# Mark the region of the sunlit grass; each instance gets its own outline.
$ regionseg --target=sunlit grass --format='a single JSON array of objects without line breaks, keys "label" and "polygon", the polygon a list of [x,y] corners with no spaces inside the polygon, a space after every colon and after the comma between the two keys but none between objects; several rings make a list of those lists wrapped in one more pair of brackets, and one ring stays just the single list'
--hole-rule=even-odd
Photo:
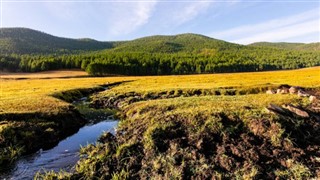
[{"label": "sunlit grass", "polygon": [[147,77],[139,79],[139,80],[124,84],[114,88],[112,92],[128,92],[132,91],[139,92],[158,91],[180,89],[208,89],[223,88],[246,89],[253,87],[257,87],[276,86],[282,84],[287,84],[295,86],[314,87],[320,87],[320,67],[316,67],[314,68],[309,68],[297,70],[279,71],[266,72],[244,73],[232,73],[218,74],[196,75],[170,76],[161,76]]},{"label": "sunlit grass", "polygon": [[113,77],[115,78],[81,78],[59,79],[39,79],[17,80],[0,80],[1,85],[0,94],[0,113],[42,112],[53,112],[68,105],[68,103],[62,101],[50,96],[54,93],[78,88],[89,88],[104,84],[133,79],[132,77],[124,78]]},{"label": "sunlit grass", "polygon": [[[140,115],[146,112],[156,113],[152,115],[148,114],[148,116],[159,116],[174,115],[193,116],[199,113],[206,115],[214,114],[219,112],[234,113],[239,113],[236,115],[242,116],[251,115],[249,116],[256,115],[260,116],[263,114],[268,114],[265,108],[271,103],[280,105],[285,104],[307,104],[309,103],[307,98],[302,98],[295,95],[282,95],[278,94],[274,95],[262,94],[252,94],[254,95],[238,96],[211,96],[189,97],[182,97],[170,99],[164,99],[148,101],[144,101],[135,103],[126,107],[126,113],[129,117],[137,113]],[[124,123],[129,123],[127,122],[121,122]]]},{"label": "sunlit grass", "polygon": [[[272,103],[280,106],[284,104],[306,107],[311,104],[308,98],[300,97],[295,94],[266,94],[262,89],[256,93],[233,94],[233,96],[225,94],[217,95],[205,93],[201,90],[231,89],[244,90],[252,88],[269,87],[276,87],[282,84],[314,88],[320,88],[320,67],[301,70],[249,73],[171,76],[126,77],[110,78],[81,78],[77,80],[86,82],[82,86],[96,85],[103,81],[130,80],[134,81],[124,83],[109,90],[100,93],[96,98],[105,97],[101,100],[115,99],[121,112],[119,116],[121,119],[115,139],[82,148],[83,158],[76,164],[76,174],[91,180],[95,175],[107,179],[121,179],[139,176],[140,178],[152,176],[158,179],[180,178],[185,173],[195,177],[210,174],[214,177],[230,179],[248,179],[265,176],[265,171],[269,173],[275,172],[276,176],[287,178],[304,178],[313,177],[313,170],[307,163],[298,161],[293,164],[291,168],[278,168],[277,158],[285,158],[270,154],[269,158],[259,159],[260,145],[262,150],[268,151],[279,150],[291,158],[293,153],[284,149],[294,145],[300,148],[302,143],[309,140],[312,135],[317,135],[314,130],[304,128],[313,121],[293,116],[283,117],[269,112],[266,107]],[[176,96],[167,96],[179,91],[188,92],[193,89],[200,90],[200,94],[196,93],[184,94],[180,93]],[[47,81],[65,84],[69,82],[74,84],[59,90],[75,87],[75,79],[69,79],[63,83],[59,81]],[[145,96],[148,92],[155,92],[156,96]],[[311,134],[299,133],[307,129]],[[43,94],[46,99],[52,91]],[[49,173],[46,177],[58,177]],[[236,156],[245,159],[239,162]],[[129,103],[130,98],[138,99]],[[235,167],[225,165],[229,162]],[[257,154],[257,158],[249,153]],[[267,160],[273,164],[266,164]]]},{"label": "sunlit grass", "polygon": [[[246,107],[250,107],[261,108],[266,107],[269,103],[280,104],[293,103],[297,102],[301,100],[308,100],[305,98],[301,98],[295,95],[284,95],[278,94],[274,95],[262,94],[253,94],[255,95],[237,96],[211,96],[189,97],[183,97],[171,99],[163,99],[144,102],[139,102],[134,104],[134,106],[139,106],[139,104],[143,104],[145,106],[168,106],[172,105],[175,107],[175,111],[186,111],[191,108],[198,111],[205,110],[214,111],[219,110],[235,110],[232,108]],[[234,107],[235,103],[238,106]]]},{"label": "sunlit grass", "polygon": [[[285,71],[262,72],[252,73],[213,74],[201,75],[167,76],[123,77],[109,77],[93,78],[87,77],[83,78],[51,79],[37,79],[11,80],[0,79],[0,113],[44,112],[54,112],[68,105],[69,104],[50,96],[54,93],[79,88],[88,88],[104,84],[121,81],[134,80],[134,81],[125,83],[112,89],[112,91],[106,91],[107,94],[118,92],[122,93],[127,92],[155,92],[167,90],[186,89],[212,89],[229,87],[235,89],[244,89],[253,87],[268,86],[287,84],[308,87],[320,87],[320,67],[314,67],[305,69]],[[105,92],[100,94],[104,96]]]}]

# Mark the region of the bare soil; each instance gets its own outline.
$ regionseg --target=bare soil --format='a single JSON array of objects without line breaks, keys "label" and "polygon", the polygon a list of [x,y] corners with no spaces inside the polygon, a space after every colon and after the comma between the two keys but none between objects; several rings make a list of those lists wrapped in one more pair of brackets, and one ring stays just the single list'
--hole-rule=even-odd
[{"label": "bare soil", "polygon": [[77,77],[81,77],[88,76],[88,73],[84,71],[76,69],[72,69],[74,70],[66,70],[48,71],[32,73],[20,73],[4,72],[0,72],[0,75],[1,79],[39,79],[54,78],[58,78]]}]

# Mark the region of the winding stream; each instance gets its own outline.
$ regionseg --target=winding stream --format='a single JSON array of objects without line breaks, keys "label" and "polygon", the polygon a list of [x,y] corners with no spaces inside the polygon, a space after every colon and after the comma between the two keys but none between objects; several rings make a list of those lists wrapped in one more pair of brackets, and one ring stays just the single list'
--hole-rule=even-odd
[{"label": "winding stream", "polygon": [[41,150],[36,153],[26,156],[20,158],[17,162],[14,169],[13,169],[2,177],[0,179],[33,179],[34,175],[40,170],[53,171],[59,172],[61,169],[69,171],[76,163],[79,159],[79,155],[78,153],[81,146],[84,146],[90,143],[95,143],[99,136],[105,131],[111,131],[113,134],[118,123],[118,121],[114,120],[107,120],[94,124],[90,124],[83,127],[75,134],[61,141],[57,146],[53,148],[48,150],[42,151]]}]

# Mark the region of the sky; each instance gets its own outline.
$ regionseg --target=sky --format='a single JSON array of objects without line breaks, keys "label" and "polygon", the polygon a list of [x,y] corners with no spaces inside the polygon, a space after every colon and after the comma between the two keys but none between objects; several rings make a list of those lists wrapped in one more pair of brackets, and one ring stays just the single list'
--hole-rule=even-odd
[{"label": "sky", "polygon": [[90,38],[102,41],[130,40],[146,36],[157,35],[172,35],[184,33],[193,33],[205,35],[214,38],[241,44],[248,44],[261,41],[276,42],[302,42],[307,43],[320,41],[320,0],[207,0],[203,1],[199,0],[99,0],[78,0],[78,1],[66,0],[0,0],[0,11],[1,27],[24,27],[37,30],[61,37],[78,38]]}]

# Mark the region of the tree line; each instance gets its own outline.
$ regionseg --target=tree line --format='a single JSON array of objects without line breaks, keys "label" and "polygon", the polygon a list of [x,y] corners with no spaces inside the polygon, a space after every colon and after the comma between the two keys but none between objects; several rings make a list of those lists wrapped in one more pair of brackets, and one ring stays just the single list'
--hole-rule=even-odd
[{"label": "tree line", "polygon": [[302,51],[282,50],[271,48],[260,48],[256,48],[230,49],[229,50],[217,51],[210,49],[205,49],[198,53],[190,53],[186,52],[174,53],[160,53],[108,52],[101,52],[81,54],[55,55],[18,55],[14,54],[8,55],[0,55],[0,70],[4,71],[27,72],[36,72],[50,70],[80,68],[87,71],[90,75],[103,76],[112,74],[119,75],[158,75],[181,74],[221,73],[222,72],[245,72],[274,70],[289,69],[293,69],[316,66],[320,66],[320,52],[312,51]]}]

